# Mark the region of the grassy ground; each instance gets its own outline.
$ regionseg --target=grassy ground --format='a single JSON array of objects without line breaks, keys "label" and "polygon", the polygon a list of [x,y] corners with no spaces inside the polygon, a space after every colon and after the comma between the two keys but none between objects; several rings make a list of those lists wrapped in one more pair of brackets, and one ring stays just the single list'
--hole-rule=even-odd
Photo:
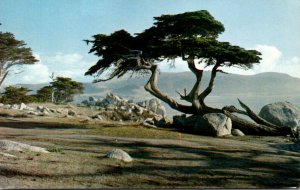
[{"label": "grassy ground", "polygon": [[[11,152],[3,151],[17,156],[17,158],[11,158],[0,156],[0,188],[102,188],[106,187],[153,188],[244,188],[299,187],[300,181],[300,153],[290,151],[286,148],[289,143],[286,137],[256,137],[252,136],[240,137],[215,138],[185,134],[173,130],[149,129],[128,123],[95,123],[83,124],[76,120],[68,118],[59,122],[54,122],[47,118],[43,121],[26,118],[11,119],[1,118],[0,123],[0,138],[48,148],[52,153],[44,154],[29,152]],[[105,154],[114,148],[120,148],[128,152],[135,160],[131,163],[125,163],[117,160],[105,158]]]}]

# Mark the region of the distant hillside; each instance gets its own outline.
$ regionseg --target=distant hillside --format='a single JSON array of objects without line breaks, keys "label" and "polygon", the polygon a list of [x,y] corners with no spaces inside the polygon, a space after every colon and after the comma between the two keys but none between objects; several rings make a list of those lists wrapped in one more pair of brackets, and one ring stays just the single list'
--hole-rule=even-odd
[{"label": "distant hillside", "polygon": [[[249,76],[230,74],[219,74],[216,79],[215,88],[211,95],[219,96],[240,95],[245,95],[249,96],[254,95],[274,96],[275,95],[300,95],[300,79],[292,77],[286,74],[274,73],[265,73],[254,75]],[[102,83],[98,83],[94,84],[90,83],[85,83],[85,93],[88,94],[102,95],[109,91],[128,97],[142,97],[148,94],[143,88],[144,85],[148,79],[148,76],[144,77],[138,77],[134,78],[124,77],[123,78]],[[159,87],[172,96],[178,96],[177,91],[182,92],[186,88],[187,90],[191,89],[194,83],[194,75],[189,72],[184,72],[180,73],[162,73],[159,78]],[[208,83],[210,75],[210,72],[205,72],[203,77],[202,88],[206,87]]]},{"label": "distant hillside", "polygon": [[[256,110],[259,110],[262,105],[276,101],[291,101],[292,103],[300,105],[300,78],[295,78],[286,74],[274,73],[261,73],[263,74],[251,75],[250,76],[231,74],[220,74],[216,77],[215,87],[211,95],[207,99],[207,101],[210,105],[219,107],[230,104],[237,105],[237,97],[242,99]],[[104,97],[109,92],[119,95],[128,99],[133,99],[134,101],[138,101],[153,98],[150,94],[144,90],[144,85],[148,79],[149,76],[143,76],[130,78],[129,76],[124,76],[124,77],[105,82],[93,84],[94,83],[84,83],[85,93],[77,97],[76,102],[79,102],[89,96]],[[162,73],[159,77],[159,86],[162,90],[170,95],[179,99],[179,97],[176,91],[183,92],[184,88],[190,90],[194,83],[194,75],[190,72],[182,72],[180,73]],[[201,86],[202,90],[208,83],[210,75],[210,72],[204,72],[203,81]],[[31,84],[23,84],[21,85],[31,89],[36,90],[47,84],[39,84],[35,85]]]}]

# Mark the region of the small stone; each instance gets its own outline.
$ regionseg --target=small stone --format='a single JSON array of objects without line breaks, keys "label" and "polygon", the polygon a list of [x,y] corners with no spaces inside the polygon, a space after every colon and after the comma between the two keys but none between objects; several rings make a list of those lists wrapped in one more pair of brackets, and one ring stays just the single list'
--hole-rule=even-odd
[{"label": "small stone", "polygon": [[44,107],[42,106],[37,106],[37,110],[40,111],[42,111]]},{"label": "small stone", "polygon": [[126,152],[120,149],[114,149],[106,155],[106,157],[111,158],[113,158],[124,161],[125,162],[132,162],[133,160],[131,156]]},{"label": "small stone", "polygon": [[19,107],[20,110],[23,110],[27,108],[27,106],[23,103],[21,103]]},{"label": "small stone", "polygon": [[32,115],[39,115],[39,113],[32,111],[28,111],[27,114]]},{"label": "small stone", "polygon": [[76,116],[78,114],[73,110],[68,110],[68,115],[72,116]]},{"label": "small stone", "polygon": [[231,133],[232,133],[233,136],[245,136],[245,134],[241,131],[238,129],[233,129]]},{"label": "small stone", "polygon": [[104,119],[100,116],[102,115],[97,114],[97,115],[92,116],[92,119],[94,119],[102,121]]}]

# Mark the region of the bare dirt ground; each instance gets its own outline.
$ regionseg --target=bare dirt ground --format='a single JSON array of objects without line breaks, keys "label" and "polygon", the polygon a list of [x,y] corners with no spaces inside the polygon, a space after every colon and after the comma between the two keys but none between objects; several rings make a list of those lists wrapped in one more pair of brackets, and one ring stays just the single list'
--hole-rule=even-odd
[{"label": "bare dirt ground", "polygon": [[[125,123],[109,123],[93,122],[85,125],[75,119],[69,118],[54,119],[45,117],[41,119],[27,118],[13,118],[1,117],[0,122],[0,139],[5,139],[47,148],[51,153],[44,153],[1,151],[17,156],[17,158],[4,157],[0,155],[0,188],[107,188],[111,187],[144,188],[253,188],[300,187],[300,153],[288,150],[288,145],[292,143],[285,137],[257,137],[253,136],[216,138],[186,134],[172,130],[162,129],[146,129],[135,124]],[[135,160],[129,164],[118,160],[105,158],[106,153],[114,148],[120,148],[128,152]]]}]

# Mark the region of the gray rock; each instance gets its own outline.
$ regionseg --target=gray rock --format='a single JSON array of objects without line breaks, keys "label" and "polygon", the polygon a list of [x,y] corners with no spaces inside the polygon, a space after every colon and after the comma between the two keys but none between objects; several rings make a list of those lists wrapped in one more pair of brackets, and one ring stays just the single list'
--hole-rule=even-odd
[{"label": "gray rock", "polygon": [[164,117],[166,114],[166,110],[162,105],[158,105],[156,110],[156,114],[162,115]]},{"label": "gray rock", "polygon": [[41,114],[39,115],[44,116],[49,116],[50,114],[49,110],[48,112],[47,109],[42,109]]},{"label": "gray rock", "polygon": [[149,110],[153,112],[154,113],[156,113],[157,107],[159,104],[158,100],[154,98],[152,99],[150,99],[148,104],[148,108],[147,106],[148,110]]},{"label": "gray rock", "polygon": [[23,103],[21,103],[19,107],[20,110],[23,110],[27,108],[27,106]]},{"label": "gray rock", "polygon": [[111,152],[107,153],[106,157],[111,158],[113,158],[121,160],[125,162],[132,162],[133,160],[131,156],[126,152],[120,149],[113,149]]},{"label": "gray rock", "polygon": [[0,152],[0,155],[7,157],[13,158],[17,158],[17,156],[10,154]]},{"label": "gray rock", "polygon": [[50,108],[50,110],[49,108],[50,112],[55,113],[57,112],[56,109]]},{"label": "gray rock", "polygon": [[110,104],[116,105],[117,106],[121,105],[123,100],[122,98],[111,93],[108,93],[105,99],[105,101],[106,101]]},{"label": "gray rock", "polygon": [[166,110],[160,103],[157,99],[153,98],[154,99],[150,99],[148,104],[147,109],[152,112],[163,116],[163,118],[166,114]]},{"label": "gray rock", "polygon": [[34,111],[28,111],[27,114],[32,115],[36,115],[36,116],[40,114]]},{"label": "gray rock", "polygon": [[31,107],[27,106],[25,106],[27,107],[22,110],[31,111],[35,111],[37,110]]},{"label": "gray rock", "polygon": [[43,107],[42,112],[46,112],[45,111],[49,113],[51,112],[49,108],[45,107]]},{"label": "gray rock", "polygon": [[176,127],[184,129],[182,130],[187,130],[193,133],[200,134],[200,135],[219,136],[217,137],[222,136],[231,135],[231,130],[232,126],[231,119],[229,118],[225,115],[221,113],[209,113],[211,114],[206,114],[203,116],[199,115],[195,115],[188,117],[186,115],[176,116],[173,117],[173,126]]},{"label": "gray rock", "polygon": [[3,106],[3,108],[8,109],[10,109],[11,105],[9,104],[7,104]]},{"label": "gray rock", "polygon": [[97,115],[92,116],[92,119],[94,119],[102,121],[104,119],[100,116],[102,115],[97,114]]},{"label": "gray rock", "polygon": [[300,110],[294,105],[289,102],[278,102],[266,105],[260,110],[259,115],[259,116],[268,121],[276,125],[288,127],[293,128],[297,127],[300,128]]},{"label": "gray rock", "polygon": [[0,147],[1,149],[16,151],[28,151],[39,152],[48,153],[48,151],[44,148],[33,146],[28,145],[23,143],[16,142],[8,140],[0,140]]},{"label": "gray rock", "polygon": [[42,111],[44,107],[45,106],[37,106],[37,110],[40,111]]},{"label": "gray rock", "polygon": [[245,134],[243,132],[238,129],[233,129],[231,132],[232,135],[235,136],[245,136]]},{"label": "gray rock", "polygon": [[19,105],[17,104],[12,104],[10,107],[10,109],[17,109],[15,110],[19,109]]},{"label": "gray rock", "polygon": [[60,114],[67,114],[68,110],[62,108],[58,108],[57,110],[56,108],[56,112]]},{"label": "gray rock", "polygon": [[203,128],[207,128],[207,133],[208,133],[214,136],[222,136],[231,135],[231,131],[232,125],[231,119],[229,118],[225,115],[221,113],[211,113],[203,115],[203,118],[205,122],[199,122],[207,125]]},{"label": "gray rock", "polygon": [[75,111],[70,109],[69,111],[68,109],[68,115],[72,116],[76,116],[77,114]]}]

